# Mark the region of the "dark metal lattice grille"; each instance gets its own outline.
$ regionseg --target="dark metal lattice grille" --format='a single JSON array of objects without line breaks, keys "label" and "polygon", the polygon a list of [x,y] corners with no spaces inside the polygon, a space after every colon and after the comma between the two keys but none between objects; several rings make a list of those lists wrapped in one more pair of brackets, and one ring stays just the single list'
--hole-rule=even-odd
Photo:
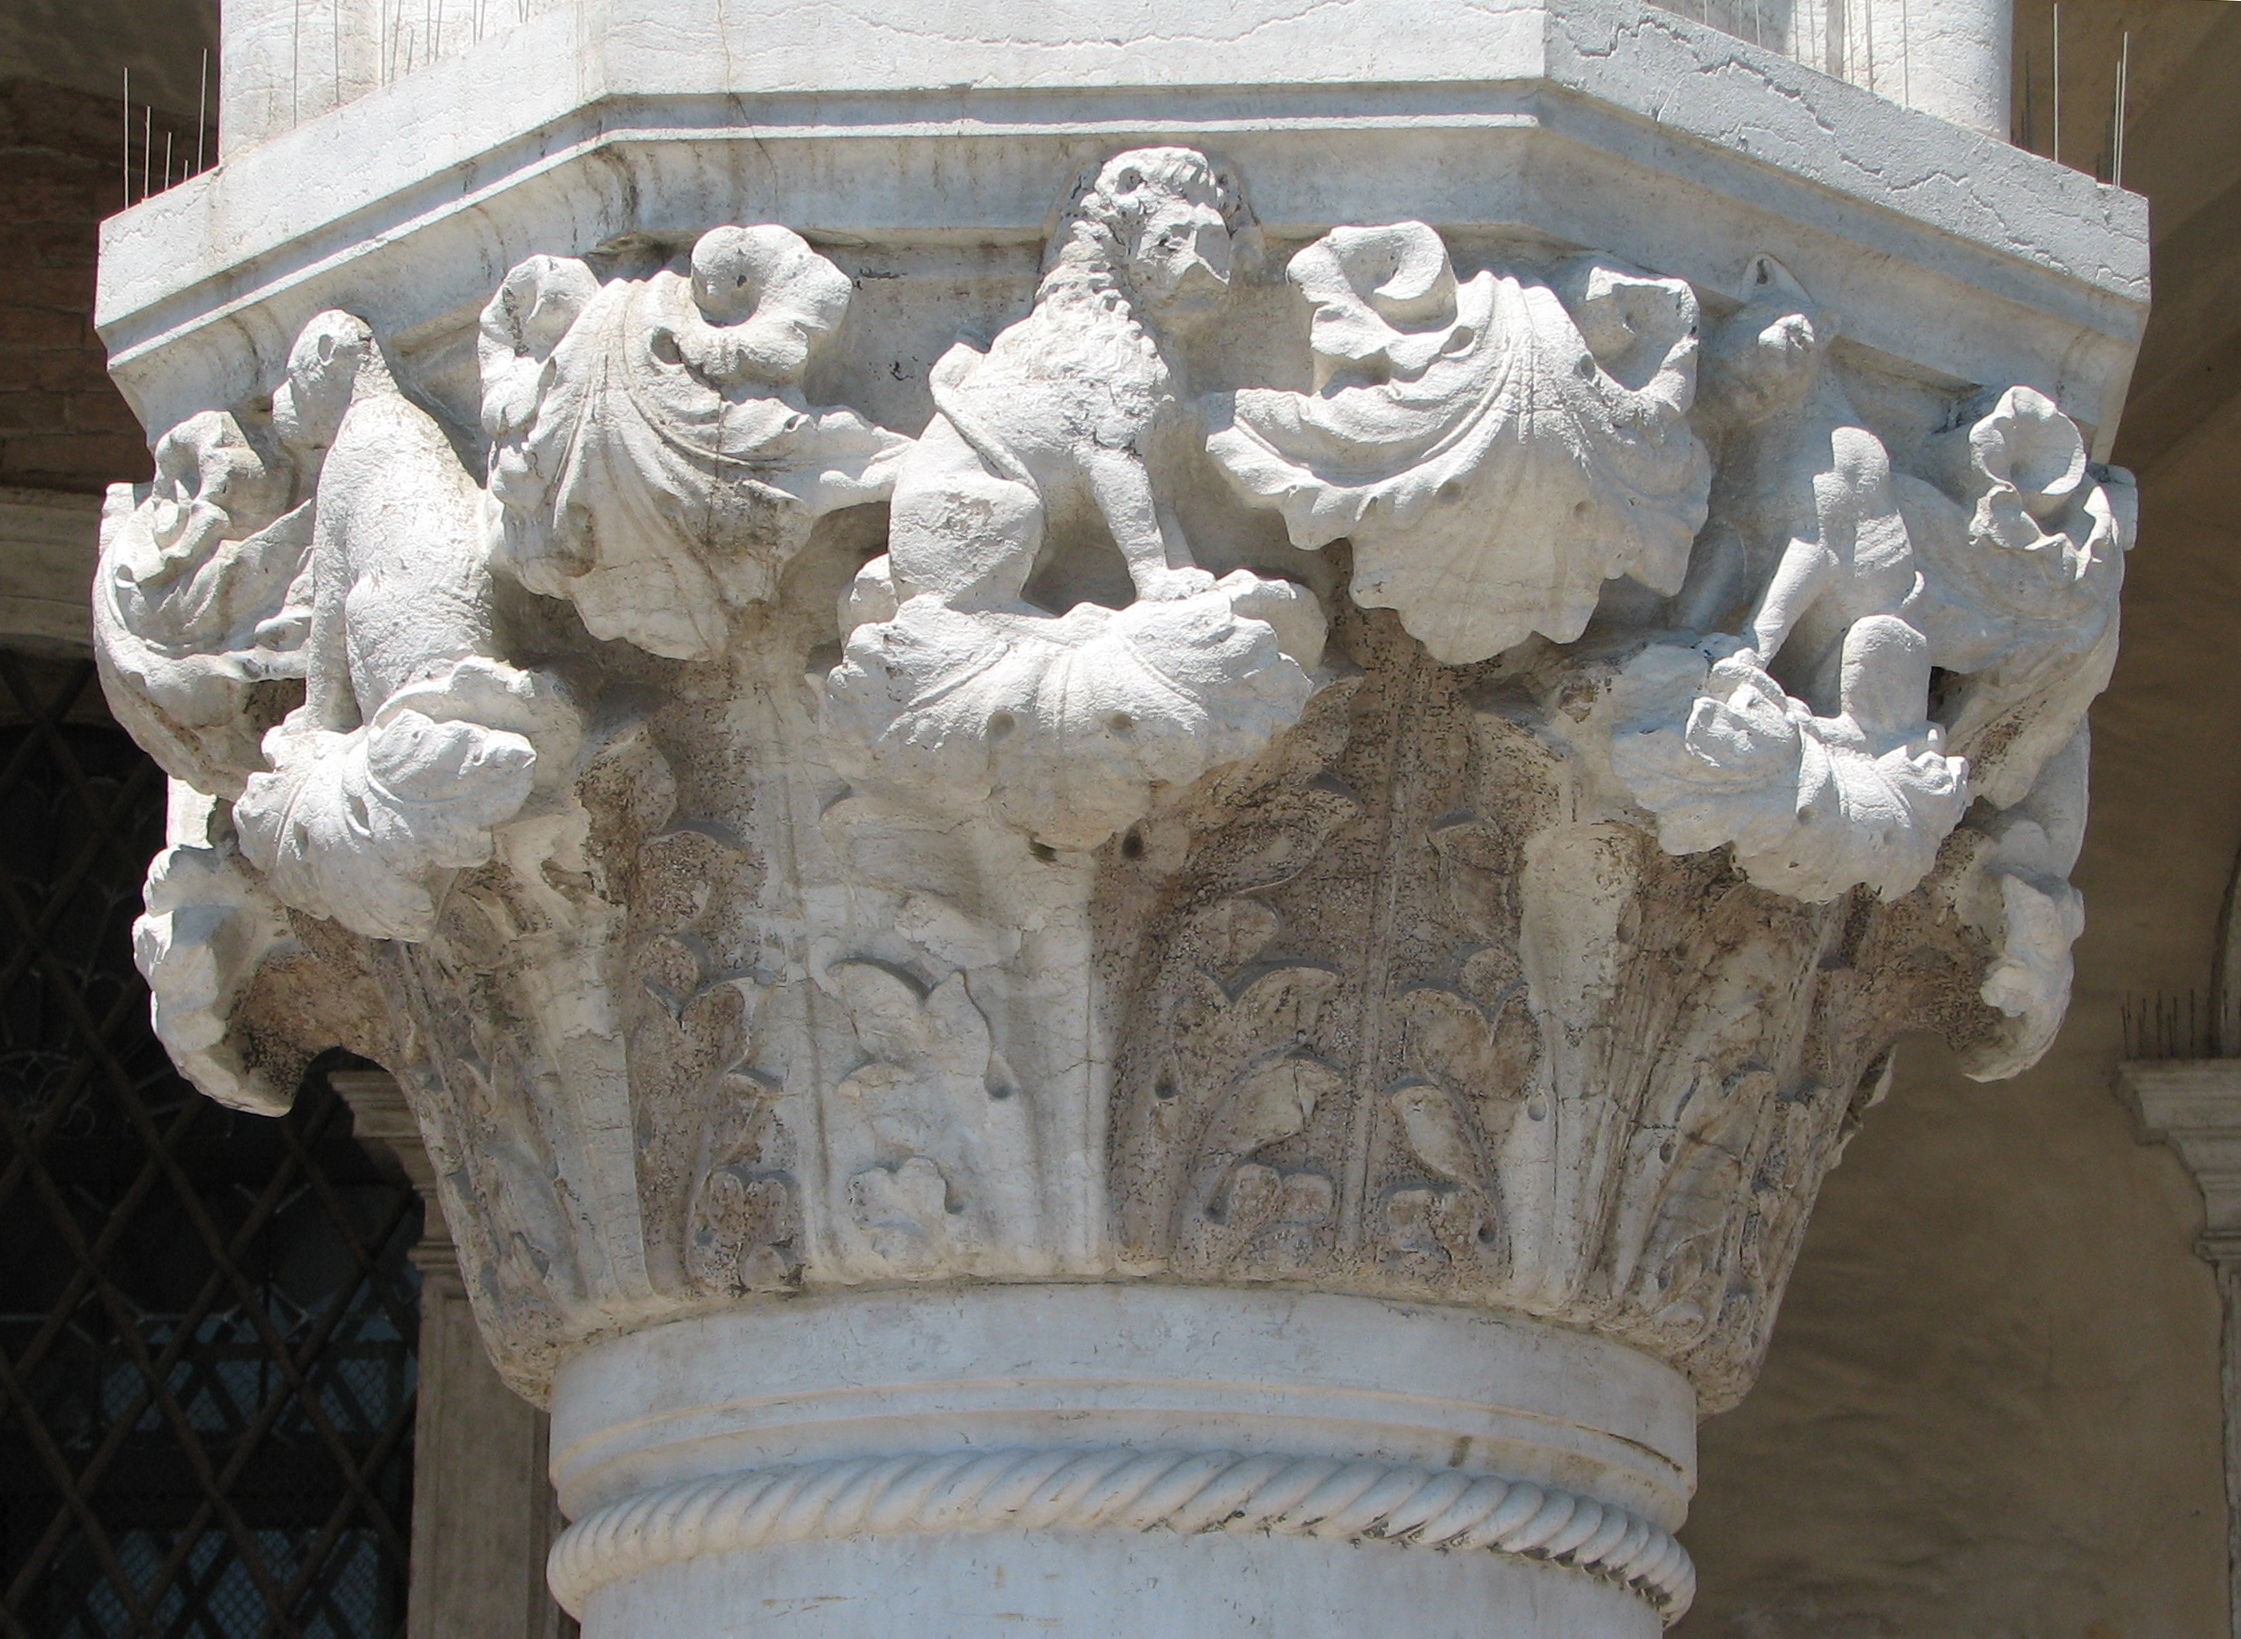
[{"label": "dark metal lattice grille", "polygon": [[417,1281],[405,1255],[420,1227],[414,1192],[376,1168],[351,1138],[348,1109],[314,1076],[291,1114],[278,1120],[226,1112],[178,1078],[153,1036],[129,943],[145,864],[161,840],[162,777],[121,732],[91,716],[92,667],[43,664],[0,650],[0,1249],[0,1637],[26,1639],[389,1639],[403,1629],[411,1488]]}]

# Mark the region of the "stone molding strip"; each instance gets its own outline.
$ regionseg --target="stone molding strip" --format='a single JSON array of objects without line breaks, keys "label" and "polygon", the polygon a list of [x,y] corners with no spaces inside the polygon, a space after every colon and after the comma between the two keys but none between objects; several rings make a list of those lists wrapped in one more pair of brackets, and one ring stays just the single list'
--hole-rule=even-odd
[{"label": "stone molding strip", "polygon": [[681,1561],[783,1543],[873,1533],[1080,1529],[1259,1532],[1446,1549],[1477,1549],[1547,1560],[1631,1588],[1673,1622],[1686,1612],[1696,1587],[1694,1566],[1674,1536],[1625,1510],[1552,1487],[1486,1475],[1356,1460],[1104,1447],[953,1451],[772,1466],[659,1486],[599,1507],[571,1525],[555,1543],[548,1566],[550,1584],[561,1605],[579,1616],[590,1594],[610,1582]]}]

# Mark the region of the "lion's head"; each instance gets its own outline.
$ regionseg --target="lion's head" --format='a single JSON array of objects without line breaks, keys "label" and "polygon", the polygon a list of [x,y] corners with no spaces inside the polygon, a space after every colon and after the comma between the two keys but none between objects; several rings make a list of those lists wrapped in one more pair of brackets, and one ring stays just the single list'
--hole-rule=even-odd
[{"label": "lion's head", "polygon": [[1744,423],[1760,422],[1795,411],[1810,396],[1837,330],[1834,315],[1814,302],[1785,267],[1769,255],[1753,256],[1748,268],[1748,293],[1746,303],[1714,330],[1701,358],[1699,400],[1711,416]]},{"label": "lion's head", "polygon": [[1185,324],[1210,312],[1227,292],[1242,260],[1256,252],[1258,235],[1238,179],[1196,150],[1176,146],[1127,150],[1084,174],[1061,210],[1050,241],[1041,295],[1066,287],[1117,288],[1146,317],[1167,325]]},{"label": "lion's head", "polygon": [[282,442],[294,448],[323,450],[333,443],[344,417],[355,400],[370,393],[395,390],[386,359],[372,329],[362,318],[332,309],[316,316],[305,325],[289,354],[285,380],[273,396],[272,423]]}]

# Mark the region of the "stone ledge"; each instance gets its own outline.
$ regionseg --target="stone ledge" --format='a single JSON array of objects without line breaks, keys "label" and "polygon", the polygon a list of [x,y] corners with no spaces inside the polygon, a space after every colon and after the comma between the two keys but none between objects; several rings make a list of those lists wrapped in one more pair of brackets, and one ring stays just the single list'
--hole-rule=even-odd
[{"label": "stone ledge", "polygon": [[[1852,340],[1948,383],[2029,381],[2108,441],[2146,307],[2146,215],[2139,199],[1670,14],[1592,0],[1557,11],[1451,4],[1439,30],[1378,0],[1291,17],[1264,0],[1269,19],[1228,46],[1151,32],[1128,44],[1065,36],[1029,43],[975,39],[968,23],[829,17],[814,32],[740,11],[617,26],[582,51],[572,19],[550,14],[247,152],[107,225],[99,316],[122,386],[152,424],[253,391],[311,312],[379,297],[394,334],[464,321],[498,270],[533,251],[576,252],[623,234],[729,219],[786,221],[826,244],[909,238],[1035,239],[1062,180],[1095,152],[1128,140],[1206,140],[1245,166],[1271,229],[1310,235],[1335,221],[1414,214],[1456,232],[1528,228],[1555,241],[1603,247],[1718,292],[1740,295],[1743,257],[1766,248],[1847,313]],[[1333,164],[1334,144],[1381,154],[1379,166]]]},{"label": "stone ledge", "polygon": [[2124,1062],[2118,1066],[2119,1088],[2137,1115],[2146,1139],[2168,1144],[2195,1179],[2205,1204],[2205,1256],[2214,1260],[2241,1250],[2241,1059],[2216,1059]]}]

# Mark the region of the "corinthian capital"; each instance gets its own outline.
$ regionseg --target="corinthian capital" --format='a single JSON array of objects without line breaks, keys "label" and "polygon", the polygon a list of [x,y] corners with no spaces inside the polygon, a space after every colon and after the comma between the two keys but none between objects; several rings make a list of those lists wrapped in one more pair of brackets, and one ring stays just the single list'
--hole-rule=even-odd
[{"label": "corinthian capital", "polygon": [[[922,1562],[932,1589],[912,1631],[993,1620],[983,1575],[1081,1581],[1160,1610],[1233,1583],[1278,1615],[1367,1615],[1387,1587],[1565,1613],[1549,1632],[1635,1634],[1685,1608],[1693,1574],[1673,1537],[1691,1484],[1693,1417],[1744,1392],[1822,1177],[1886,1083],[1901,1032],[1940,1031],[1974,1071],[2001,1076],[2032,1062],[2060,1022],[2079,923],[2086,719],[2114,648],[2132,492],[2046,373],[1972,377],[1894,352],[1906,300],[1837,276],[1817,240],[1780,258],[1643,232],[1623,245],[1503,231],[1404,188],[1392,213],[1333,220],[1283,143],[1249,142],[1274,194],[1249,197],[1242,168],[1192,145],[1098,154],[1056,203],[1043,244],[988,227],[988,211],[857,236],[801,218],[652,216],[624,231],[507,236],[513,269],[441,322],[368,305],[299,324],[237,404],[181,418],[151,488],[112,497],[97,594],[106,676],[120,715],[199,801],[156,863],[140,954],[183,1069],[216,1098],[271,1108],[316,1053],[339,1045],[396,1075],[425,1136],[467,1285],[509,1380],[555,1408],[555,1478],[579,1519],[554,1560],[555,1586],[600,1634],[695,1633],[738,1601],[891,1588]],[[1130,1544],[1154,1533],[1171,1594],[1149,1593]]]}]

